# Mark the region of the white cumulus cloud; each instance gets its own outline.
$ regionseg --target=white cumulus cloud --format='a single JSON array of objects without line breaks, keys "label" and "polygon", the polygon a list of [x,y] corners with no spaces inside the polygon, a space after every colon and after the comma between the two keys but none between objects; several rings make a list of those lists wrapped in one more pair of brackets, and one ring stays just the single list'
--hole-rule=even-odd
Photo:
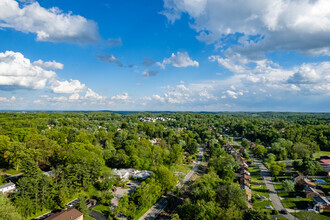
[{"label": "white cumulus cloud", "polygon": [[35,65],[41,67],[41,68],[54,70],[59,69],[63,69],[64,67],[65,66],[61,63],[54,61],[49,61],[45,62],[41,60],[39,60],[32,63]]},{"label": "white cumulus cloud", "polygon": [[98,100],[102,100],[106,98],[106,97],[100,95],[92,90],[93,89],[88,88],[84,97],[83,97],[84,99],[95,100],[93,101]]},{"label": "white cumulus cloud", "polygon": [[188,14],[192,21],[191,27],[198,33],[198,39],[209,44],[213,43],[218,47],[222,47],[226,44],[225,37],[239,33],[238,41],[239,45],[234,50],[253,56],[258,55],[258,52],[264,52],[278,50],[296,50],[313,55],[318,54],[329,55],[330,41],[330,2],[329,0],[237,0],[233,1],[223,0],[164,0],[164,9],[163,14],[172,22],[180,18],[183,13]]},{"label": "white cumulus cloud", "polygon": [[128,93],[124,92],[123,94],[119,94],[111,97],[111,100],[115,100],[124,101],[128,100],[130,98]]},{"label": "white cumulus cloud", "polygon": [[176,54],[172,53],[171,57],[169,58],[164,59],[162,62],[157,62],[157,65],[164,69],[166,65],[171,65],[175,67],[190,67],[188,66],[198,67],[199,65],[199,64],[196,60],[192,60],[187,52],[177,52]]},{"label": "white cumulus cloud", "polygon": [[85,84],[83,84],[78,80],[74,80],[70,79],[70,81],[62,81],[54,80],[51,82],[50,89],[55,93],[77,93],[81,92],[86,89],[86,88]]},{"label": "white cumulus cloud", "polygon": [[0,89],[10,90],[19,88],[32,89],[44,89],[48,80],[56,77],[56,72],[46,70],[37,65],[31,63],[29,59],[25,58],[22,54],[18,52],[7,51],[4,53],[0,53]]},{"label": "white cumulus cloud", "polygon": [[95,22],[78,15],[72,15],[72,13],[63,13],[59,8],[55,7],[48,9],[41,7],[38,2],[35,1],[30,4],[28,3],[20,7],[18,2],[14,0],[0,0],[0,27],[5,28],[11,28],[26,33],[33,33],[37,34],[37,41],[63,42],[62,41],[68,42],[81,43],[95,42],[99,39],[98,28]]}]

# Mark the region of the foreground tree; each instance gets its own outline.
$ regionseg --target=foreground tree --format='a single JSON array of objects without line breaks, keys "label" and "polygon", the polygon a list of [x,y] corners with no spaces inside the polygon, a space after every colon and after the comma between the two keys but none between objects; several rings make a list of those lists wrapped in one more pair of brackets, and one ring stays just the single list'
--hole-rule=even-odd
[{"label": "foreground tree", "polygon": [[20,220],[21,218],[21,217],[9,200],[9,199],[5,197],[5,196],[0,193],[0,219],[5,220]]},{"label": "foreground tree", "polygon": [[289,192],[291,192],[295,190],[295,183],[293,181],[289,180],[284,180],[282,183],[282,184],[284,191]]},{"label": "foreground tree", "polygon": [[77,204],[76,208],[86,216],[89,214],[89,209],[87,207],[87,203],[86,199],[82,196],[80,195],[78,198]]}]

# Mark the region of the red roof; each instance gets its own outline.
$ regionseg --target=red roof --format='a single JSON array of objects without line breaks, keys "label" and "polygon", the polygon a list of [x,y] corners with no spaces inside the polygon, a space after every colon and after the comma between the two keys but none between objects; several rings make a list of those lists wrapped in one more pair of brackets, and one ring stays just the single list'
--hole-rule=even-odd
[{"label": "red roof", "polygon": [[330,165],[330,159],[322,159],[321,161],[320,159],[320,164],[326,165]]}]

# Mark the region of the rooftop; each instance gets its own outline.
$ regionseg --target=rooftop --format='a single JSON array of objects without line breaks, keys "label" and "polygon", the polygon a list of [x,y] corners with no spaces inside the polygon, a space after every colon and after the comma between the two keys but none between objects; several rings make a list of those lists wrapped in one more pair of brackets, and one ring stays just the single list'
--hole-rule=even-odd
[{"label": "rooftop", "polygon": [[330,203],[326,197],[322,196],[317,196],[313,198],[313,201],[317,203],[327,204],[330,205]]},{"label": "rooftop", "polygon": [[11,182],[7,183],[2,185],[0,185],[0,189],[1,189],[11,186],[15,186],[15,184]]},{"label": "rooftop", "polygon": [[60,212],[54,214],[45,219],[46,220],[72,220],[76,219],[84,214],[74,208],[72,209],[70,209]]},{"label": "rooftop", "polygon": [[321,159],[320,162],[321,165],[330,165],[330,159]]}]

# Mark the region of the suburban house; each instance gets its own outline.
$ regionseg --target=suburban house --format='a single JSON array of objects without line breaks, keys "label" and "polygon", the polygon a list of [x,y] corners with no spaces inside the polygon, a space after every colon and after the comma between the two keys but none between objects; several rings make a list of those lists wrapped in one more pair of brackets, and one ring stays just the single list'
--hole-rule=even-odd
[{"label": "suburban house", "polygon": [[313,183],[301,173],[296,174],[294,175],[292,180],[297,184],[305,187],[311,187],[315,188],[317,186]]},{"label": "suburban house", "polygon": [[330,155],[326,156],[321,156],[318,160],[323,169],[323,171],[327,173],[329,177],[330,175]]},{"label": "suburban house", "polygon": [[52,215],[47,218],[44,219],[46,220],[84,220],[84,214],[77,210],[78,209],[73,208],[72,209],[68,209],[61,212],[58,212]]},{"label": "suburban house", "polygon": [[0,185],[0,193],[5,194],[7,194],[14,193],[16,189],[16,185],[14,183],[10,182],[2,185]]},{"label": "suburban house", "polygon": [[228,144],[226,146],[227,152],[228,154],[232,154],[237,153],[237,151],[232,145]]},{"label": "suburban house", "polygon": [[244,169],[241,169],[240,175],[246,175],[250,176],[250,174],[247,169],[243,168]]},{"label": "suburban house", "polygon": [[52,177],[55,177],[55,173],[56,174],[54,170],[50,170],[52,171],[43,172],[44,175],[54,178]]},{"label": "suburban house", "polygon": [[239,182],[241,186],[245,186],[250,187],[251,183],[250,185],[250,180],[248,179],[240,179]]},{"label": "suburban house", "polygon": [[160,143],[161,139],[159,138],[153,138],[155,139],[151,139],[150,141],[152,144],[153,145],[158,145]]},{"label": "suburban house", "polygon": [[247,163],[242,163],[241,168],[248,168],[248,167]]},{"label": "suburban house", "polygon": [[246,194],[246,198],[248,202],[251,202],[252,197],[252,193],[250,189],[245,189]]},{"label": "suburban house", "polygon": [[61,212],[56,213],[46,218],[45,220],[83,220],[83,213],[74,208],[66,210],[65,210]]},{"label": "suburban house", "polygon": [[317,196],[325,196],[324,192],[320,190],[316,189],[312,187],[307,186],[303,191],[305,193],[305,197],[308,198],[313,198]]},{"label": "suburban house", "polygon": [[145,171],[147,170],[140,171],[132,168],[126,169],[115,169],[117,168],[113,169],[115,175],[118,176],[119,176],[120,179],[128,180],[131,177],[144,180],[148,178],[153,172],[151,171]]},{"label": "suburban house", "polygon": [[330,203],[326,197],[322,196],[317,196],[313,198],[314,206],[314,210],[317,211],[322,212],[324,210],[330,210]]}]

